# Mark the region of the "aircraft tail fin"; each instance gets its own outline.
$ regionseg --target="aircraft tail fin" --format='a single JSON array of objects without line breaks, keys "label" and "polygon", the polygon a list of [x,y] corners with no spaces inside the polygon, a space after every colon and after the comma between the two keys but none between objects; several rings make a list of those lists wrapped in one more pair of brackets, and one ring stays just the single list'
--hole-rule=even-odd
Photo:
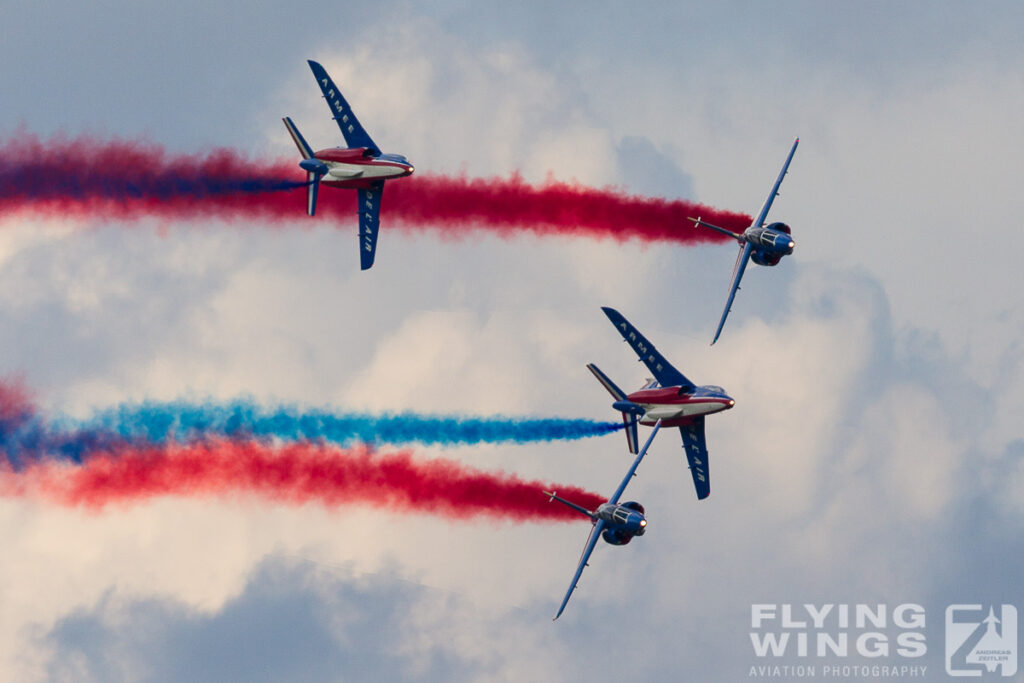
[{"label": "aircraft tail fin", "polygon": [[544,495],[549,496],[549,502],[557,501],[593,519],[595,515],[594,511],[590,511],[585,508],[558,496],[556,492],[543,491]]},{"label": "aircraft tail fin", "polygon": [[696,218],[689,217],[687,220],[694,222],[694,227],[702,226],[734,238],[734,239],[741,240],[743,239],[743,235],[715,225],[703,221],[700,217]]},{"label": "aircraft tail fin", "polygon": [[[593,363],[586,366],[615,400],[613,406],[617,409],[624,407],[631,408],[627,410],[620,410],[625,428],[628,448],[630,453],[636,454],[638,446],[638,413],[639,406],[630,402],[624,392]],[[642,408],[639,413],[642,414]]]}]

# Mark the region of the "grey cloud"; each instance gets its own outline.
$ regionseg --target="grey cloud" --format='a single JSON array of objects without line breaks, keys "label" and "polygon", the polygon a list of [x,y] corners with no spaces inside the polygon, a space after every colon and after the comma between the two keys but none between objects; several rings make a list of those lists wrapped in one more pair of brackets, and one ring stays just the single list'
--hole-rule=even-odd
[{"label": "grey cloud", "polygon": [[679,167],[675,159],[659,150],[650,140],[637,136],[627,136],[621,140],[617,148],[619,167],[624,184],[633,192],[650,196],[691,199],[694,195],[693,178]]},{"label": "grey cloud", "polygon": [[9,133],[18,122],[43,135],[63,130],[75,133],[85,130],[130,137],[146,134],[173,148],[192,150],[219,144],[249,150],[261,122],[251,119],[251,102],[280,82],[282,73],[289,73],[309,55],[310,46],[338,40],[352,40],[360,34],[351,26],[377,14],[368,6],[346,6],[342,12],[325,7],[311,11],[270,3],[225,2],[207,3],[186,1],[167,4],[156,2],[117,2],[86,6],[69,3],[20,4],[5,10],[5,40],[0,48],[0,60],[6,65],[0,77],[0,109],[5,113],[1,131]]},{"label": "grey cloud", "polygon": [[271,558],[251,575],[243,592],[214,614],[200,613],[172,600],[146,599],[135,601],[108,597],[94,609],[76,612],[59,621],[45,639],[54,652],[47,674],[51,680],[142,681],[284,681],[447,680],[473,678],[473,664],[459,661],[442,651],[407,656],[399,645],[407,629],[406,610],[425,589],[385,575],[359,580],[326,574],[309,565]]}]

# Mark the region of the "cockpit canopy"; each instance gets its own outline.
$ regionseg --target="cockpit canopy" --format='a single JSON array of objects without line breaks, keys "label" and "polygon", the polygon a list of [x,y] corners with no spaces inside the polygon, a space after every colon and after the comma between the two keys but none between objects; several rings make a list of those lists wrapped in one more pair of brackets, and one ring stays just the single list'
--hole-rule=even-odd
[{"label": "cockpit canopy", "polygon": [[634,501],[628,501],[622,504],[622,506],[636,511],[644,514],[645,510],[642,504]]}]

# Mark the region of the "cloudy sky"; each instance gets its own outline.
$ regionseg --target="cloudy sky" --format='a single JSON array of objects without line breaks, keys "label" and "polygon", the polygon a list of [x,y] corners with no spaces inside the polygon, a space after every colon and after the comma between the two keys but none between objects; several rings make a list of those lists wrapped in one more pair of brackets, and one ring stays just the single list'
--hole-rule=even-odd
[{"label": "cloudy sky", "polygon": [[[751,267],[720,343],[708,346],[725,297],[735,251],[731,246],[659,247],[566,239],[477,237],[455,242],[383,228],[375,268],[359,272],[353,227],[297,220],[285,230],[252,224],[78,224],[21,217],[0,224],[0,374],[22,376],[45,411],[77,415],[130,400],[241,397],[352,409],[613,418],[604,393],[583,366],[593,361],[629,390],[646,376],[599,310],[618,307],[692,380],[725,386],[738,405],[707,422],[714,496],[698,504],[674,433],[661,435],[628,491],[648,509],[649,533],[626,548],[599,547],[564,617],[551,623],[586,536],[588,525],[453,522],[362,508],[280,507],[256,499],[159,501],[95,513],[0,499],[0,678],[7,680],[739,680],[758,664],[749,638],[752,603],[918,603],[927,609],[928,654],[908,662],[943,677],[943,613],[949,603],[1024,604],[1024,355],[1019,242],[1024,180],[1024,7],[1018,3],[483,3],[466,1],[339,3],[295,11],[284,3],[184,2],[6,3],[1,10],[0,132],[141,137],[186,154],[224,145],[263,158],[295,156],[279,117],[291,115],[315,148],[339,138],[304,60],[323,62],[379,145],[407,155],[421,171],[570,179],[753,213],[761,204],[795,136],[802,142],[771,216],[792,225],[797,252],[774,269]],[[621,435],[544,446],[423,449],[426,454],[610,493],[628,465]],[[878,663],[852,654],[845,663]]]}]

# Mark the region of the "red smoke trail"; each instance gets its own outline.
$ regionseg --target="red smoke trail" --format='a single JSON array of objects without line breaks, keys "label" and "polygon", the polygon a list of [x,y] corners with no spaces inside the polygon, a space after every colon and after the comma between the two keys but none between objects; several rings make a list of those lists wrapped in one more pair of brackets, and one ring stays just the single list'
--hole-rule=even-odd
[{"label": "red smoke trail", "polygon": [[388,221],[395,220],[408,229],[425,227],[435,229],[450,237],[481,229],[509,237],[525,232],[541,235],[562,235],[686,243],[721,241],[728,238],[709,230],[694,228],[688,217],[699,217],[728,229],[742,232],[753,221],[749,215],[718,210],[695,202],[636,196],[614,188],[593,188],[579,184],[550,180],[540,185],[531,185],[518,176],[485,179],[425,174],[387,185],[384,209]]},{"label": "red smoke trail", "polygon": [[[305,217],[305,190],[296,160],[250,161],[231,150],[219,149],[204,155],[168,155],[160,146],[140,141],[101,141],[86,137],[43,141],[25,132],[0,145],[0,217],[27,212],[90,220],[107,219],[131,220],[146,217],[187,220],[201,218],[240,221],[288,222],[307,227],[337,225],[339,221],[355,230],[355,191],[324,187],[320,195],[317,219]],[[434,230],[450,238],[487,230],[508,238],[524,232],[540,235],[566,235],[688,243],[726,240],[716,232],[695,229],[685,218],[695,215],[738,232],[751,224],[749,215],[723,211],[689,201],[641,197],[615,188],[593,188],[578,184],[554,181],[531,185],[518,176],[484,179],[423,173],[387,184],[382,212],[382,224],[410,230]]]},{"label": "red smoke trail", "polygon": [[227,497],[244,495],[261,497],[275,503],[294,505],[318,503],[327,507],[356,504],[406,513],[425,513],[453,519],[486,518],[514,521],[580,520],[580,514],[562,505],[549,503],[541,491],[554,487],[560,494],[593,510],[606,499],[577,487],[523,480],[514,475],[481,471],[450,460],[414,458],[408,450],[379,455],[366,447],[343,449],[305,441],[276,448],[253,441],[213,440],[194,444],[143,448],[127,446],[88,457],[80,467],[56,461],[37,461],[16,472],[8,468],[0,471],[0,496],[42,498],[65,506],[81,506],[98,510],[110,504],[137,502],[160,496]]},{"label": "red smoke trail", "polygon": [[0,378],[0,441],[12,429],[26,422],[35,414],[35,408],[31,397],[31,393],[24,382],[19,376],[12,378]]}]

